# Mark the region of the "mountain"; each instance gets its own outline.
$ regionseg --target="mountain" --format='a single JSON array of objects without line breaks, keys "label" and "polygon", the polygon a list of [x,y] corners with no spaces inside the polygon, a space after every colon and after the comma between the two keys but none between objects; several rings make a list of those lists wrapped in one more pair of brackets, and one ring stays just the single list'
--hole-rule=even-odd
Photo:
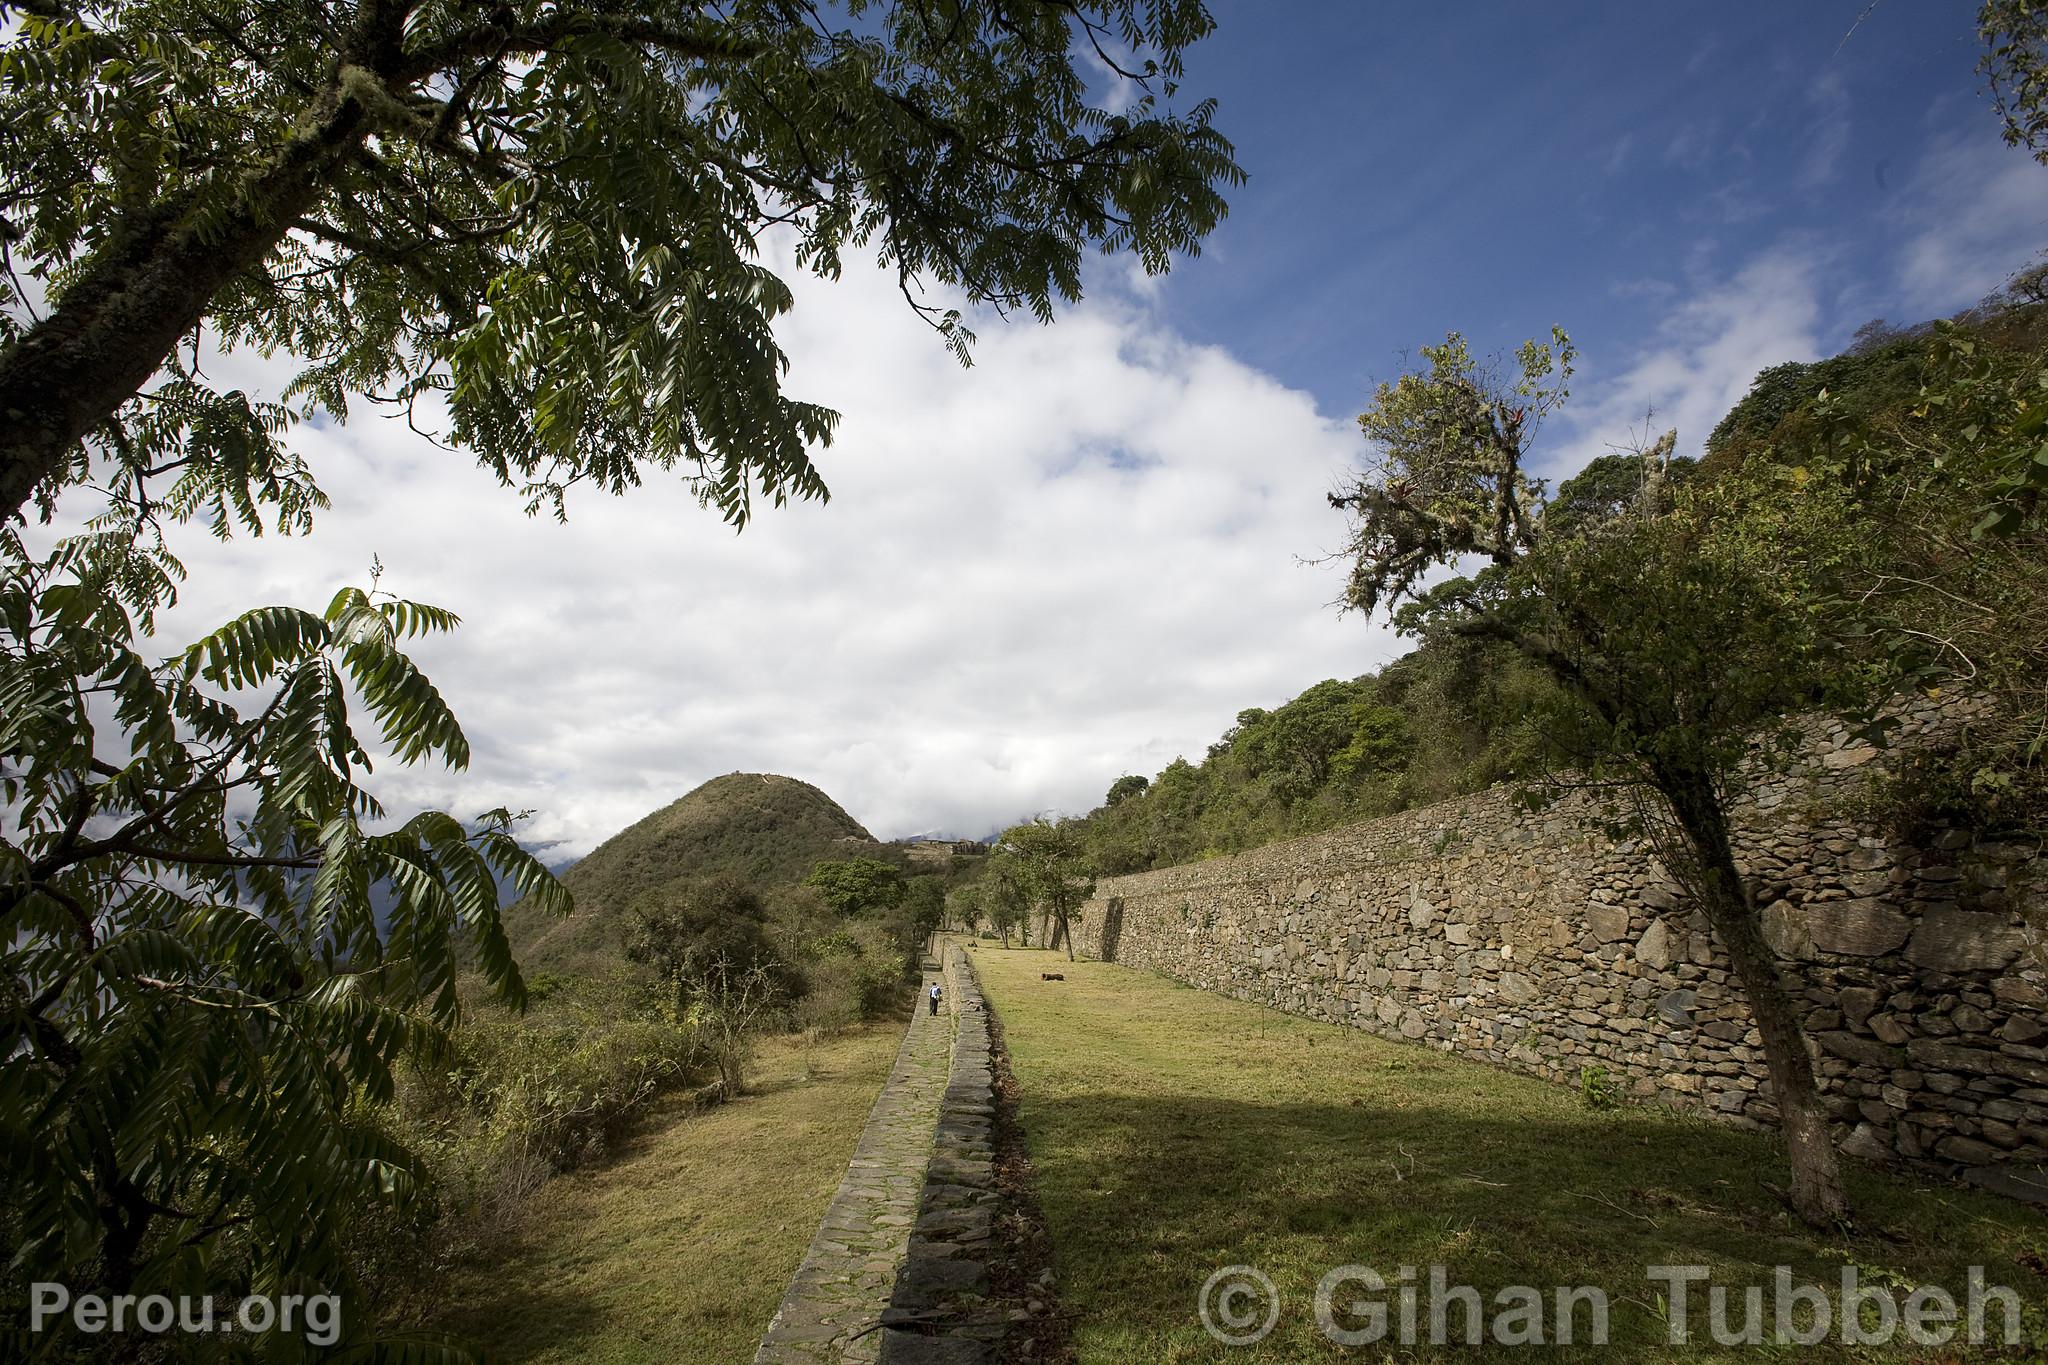
[{"label": "mountain", "polygon": [[577,901],[575,913],[562,920],[521,902],[506,912],[507,927],[523,969],[581,975],[604,975],[622,965],[627,906],[637,897],[674,884],[716,874],[733,874],[763,888],[798,883],[819,860],[882,855],[883,846],[823,791],[799,780],[772,774],[736,773],[714,779],[614,835],[561,876]]}]

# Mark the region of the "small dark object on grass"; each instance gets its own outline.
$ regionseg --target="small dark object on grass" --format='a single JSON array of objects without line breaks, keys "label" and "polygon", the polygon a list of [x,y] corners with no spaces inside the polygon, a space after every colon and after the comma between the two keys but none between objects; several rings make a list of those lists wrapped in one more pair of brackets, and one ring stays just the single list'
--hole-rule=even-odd
[{"label": "small dark object on grass", "polygon": [[1041,979],[1045,981],[1062,981],[1065,979],[1062,973],[1041,973]]}]

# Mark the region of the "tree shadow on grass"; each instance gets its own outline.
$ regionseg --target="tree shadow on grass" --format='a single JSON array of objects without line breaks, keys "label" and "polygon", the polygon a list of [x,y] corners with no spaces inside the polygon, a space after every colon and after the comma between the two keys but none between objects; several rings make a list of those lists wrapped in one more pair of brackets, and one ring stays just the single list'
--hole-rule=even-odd
[{"label": "tree shadow on grass", "polygon": [[479,1359],[489,1365],[527,1361],[554,1353],[573,1354],[576,1347],[599,1338],[607,1316],[589,1294],[545,1282],[509,1281],[489,1283],[471,1282],[458,1307],[437,1316],[431,1328],[479,1352]]},{"label": "tree shadow on grass", "polygon": [[[1743,1323],[1743,1288],[1761,1285],[1769,1334],[1774,1267],[1789,1266],[1795,1282],[1838,1286],[1845,1257],[1863,1266],[1862,1281],[1890,1271],[1964,1295],[1970,1264],[2038,1304],[2047,1285],[2013,1259],[2044,1236],[2039,1213],[1971,1190],[1857,1167],[1846,1173],[1864,1225],[1853,1235],[1815,1233],[1796,1223],[1766,1184],[1783,1178],[1784,1155],[1774,1138],[1653,1112],[1515,1114],[1512,1102],[1420,1092],[1392,1106],[1369,1099],[1263,1103],[1196,1095],[1071,1094],[1026,1101],[1025,1119],[1068,1304],[1084,1311],[1083,1359],[1238,1360],[1358,1359],[1323,1338],[1309,1309],[1319,1277],[1340,1265],[1367,1265],[1398,1289],[1402,1266],[1415,1266],[1425,1324],[1430,1265],[1443,1265],[1449,1283],[1475,1285],[1486,1303],[1505,1285],[1535,1286],[1549,1304],[1554,1286],[1598,1286],[1608,1295],[1612,1346],[1589,1357],[1608,1361],[1731,1358],[1741,1351],[1671,1347],[1648,1266],[1701,1265],[1729,1287],[1734,1324]],[[1228,1265],[1254,1265],[1273,1278],[1286,1311],[1272,1337],[1253,1351],[1227,1351],[1207,1338],[1196,1315],[1196,1296],[1210,1273]],[[1688,1315],[1697,1341],[1709,1332],[1703,1288]],[[1896,1359],[1927,1358],[1899,1338]],[[1413,1359],[1447,1354],[1425,1343]]]}]

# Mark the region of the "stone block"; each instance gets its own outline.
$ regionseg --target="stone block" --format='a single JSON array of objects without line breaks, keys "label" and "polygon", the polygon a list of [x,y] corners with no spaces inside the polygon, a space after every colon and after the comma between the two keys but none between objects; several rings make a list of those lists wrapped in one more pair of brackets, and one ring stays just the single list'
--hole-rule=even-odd
[{"label": "stone block", "polygon": [[1972,1005],[1965,1003],[1957,1007],[1950,1015],[1951,1020],[1960,1031],[1967,1033],[1987,1033],[1991,1031],[1991,1021],[1983,1011]]},{"label": "stone block", "polygon": [[2000,914],[1953,909],[1927,911],[1913,930],[1906,952],[1908,959],[1923,968],[1952,973],[1999,970],[2013,962],[2025,948],[2025,937]]},{"label": "stone block", "polygon": [[2012,1165],[1974,1167],[1964,1172],[1964,1179],[1980,1187],[2004,1196],[2039,1205],[2048,1205],[2048,1167]]},{"label": "stone block", "polygon": [[1690,1027],[1693,1022],[1692,1012],[1700,999],[1694,990],[1681,988],[1667,992],[1657,1001],[1656,1012],[1663,1021],[1675,1027]]},{"label": "stone block", "polygon": [[1828,1052],[1853,1062],[1865,1064],[1888,1070],[1906,1064],[1907,1054],[1902,1050],[1843,1030],[1818,1032],[1813,1037]]},{"label": "stone block", "polygon": [[1806,916],[1806,930],[1814,946],[1821,951],[1856,956],[1878,956],[1895,950],[1906,942],[1913,929],[1912,923],[1905,915],[1875,899],[1860,898],[1818,903],[1809,907]]},{"label": "stone block", "polygon": [[1999,1036],[2009,1042],[2022,1045],[2036,1044],[2048,1035],[2048,1029],[2044,1029],[2040,1022],[2023,1014],[2013,1014],[1999,1031]]},{"label": "stone block", "polygon": [[1760,914],[1761,931],[1768,944],[1782,958],[1797,960],[1813,957],[1814,945],[1803,915],[1788,901],[1779,899],[1764,907]]},{"label": "stone block", "polygon": [[1879,999],[1878,991],[1865,987],[1846,987],[1836,994],[1836,1006],[1850,1026],[1859,1029],[1866,1027],[1870,1016],[1875,1012]]},{"label": "stone block", "polygon": [[2013,976],[2006,976],[1995,979],[1990,985],[1994,995],[2001,1003],[2010,1005],[2037,1006],[2048,1004],[2048,994],[2039,987]]},{"label": "stone block", "polygon": [[1988,1165],[1999,1158],[1999,1151],[1990,1145],[1972,1138],[1957,1136],[1944,1137],[1934,1148],[1939,1155],[1972,1166]]},{"label": "stone block", "polygon": [[1629,930],[1629,912],[1625,907],[1594,902],[1587,905],[1586,912],[1587,925],[1596,940],[1603,943],[1615,942],[1627,937]]},{"label": "stone block", "polygon": [[996,1359],[996,1349],[992,1343],[956,1336],[936,1336],[893,1327],[883,1330],[877,1359],[881,1365],[986,1365]]},{"label": "stone block", "polygon": [[[2033,1085],[2048,1085],[2048,1063],[1978,1047],[1965,1046],[1926,1039],[1913,1039],[1907,1045],[1907,1051],[1913,1062],[1922,1069],[1958,1072],[1974,1076],[2001,1075]],[[1927,1082],[1930,1088],[1939,1089],[1936,1076],[1930,1075]]]},{"label": "stone block", "polygon": [[1635,957],[1646,966],[1656,970],[1668,968],[1672,962],[1669,931],[1663,919],[1653,919],[1636,944]]}]

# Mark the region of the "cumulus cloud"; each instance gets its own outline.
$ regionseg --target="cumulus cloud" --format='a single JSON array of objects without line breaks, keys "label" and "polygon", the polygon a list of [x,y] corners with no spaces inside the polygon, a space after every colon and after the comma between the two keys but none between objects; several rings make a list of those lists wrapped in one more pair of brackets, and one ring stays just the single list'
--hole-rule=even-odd
[{"label": "cumulus cloud", "polygon": [[[417,653],[463,721],[477,753],[468,773],[380,769],[373,786],[395,811],[433,804],[463,813],[502,804],[537,812],[527,833],[572,856],[713,775],[738,769],[778,771],[818,783],[882,838],[935,828],[976,834],[1039,808],[1087,809],[1121,772],[1155,772],[1178,753],[1198,754],[1245,705],[1272,705],[1323,677],[1356,675],[1399,652],[1384,630],[1331,609],[1337,575],[1298,562],[1337,541],[1341,528],[1320,495],[1359,451],[1354,429],[1319,412],[1310,397],[1159,324],[1140,299],[1113,289],[1046,329],[1028,321],[982,324],[972,369],[959,368],[881,274],[852,270],[835,286],[803,280],[783,335],[793,359],[790,390],[845,414],[838,440],[821,458],[832,501],[765,511],[739,536],[663,479],[623,499],[573,495],[568,525],[525,518],[515,494],[394,422],[370,416],[298,435],[335,504],[308,539],[210,542],[194,529],[182,538],[192,586],[165,626],[164,648],[258,601],[317,605],[380,558],[388,589],[459,611],[465,626]],[[237,358],[232,382],[277,384],[280,372]]]}]

